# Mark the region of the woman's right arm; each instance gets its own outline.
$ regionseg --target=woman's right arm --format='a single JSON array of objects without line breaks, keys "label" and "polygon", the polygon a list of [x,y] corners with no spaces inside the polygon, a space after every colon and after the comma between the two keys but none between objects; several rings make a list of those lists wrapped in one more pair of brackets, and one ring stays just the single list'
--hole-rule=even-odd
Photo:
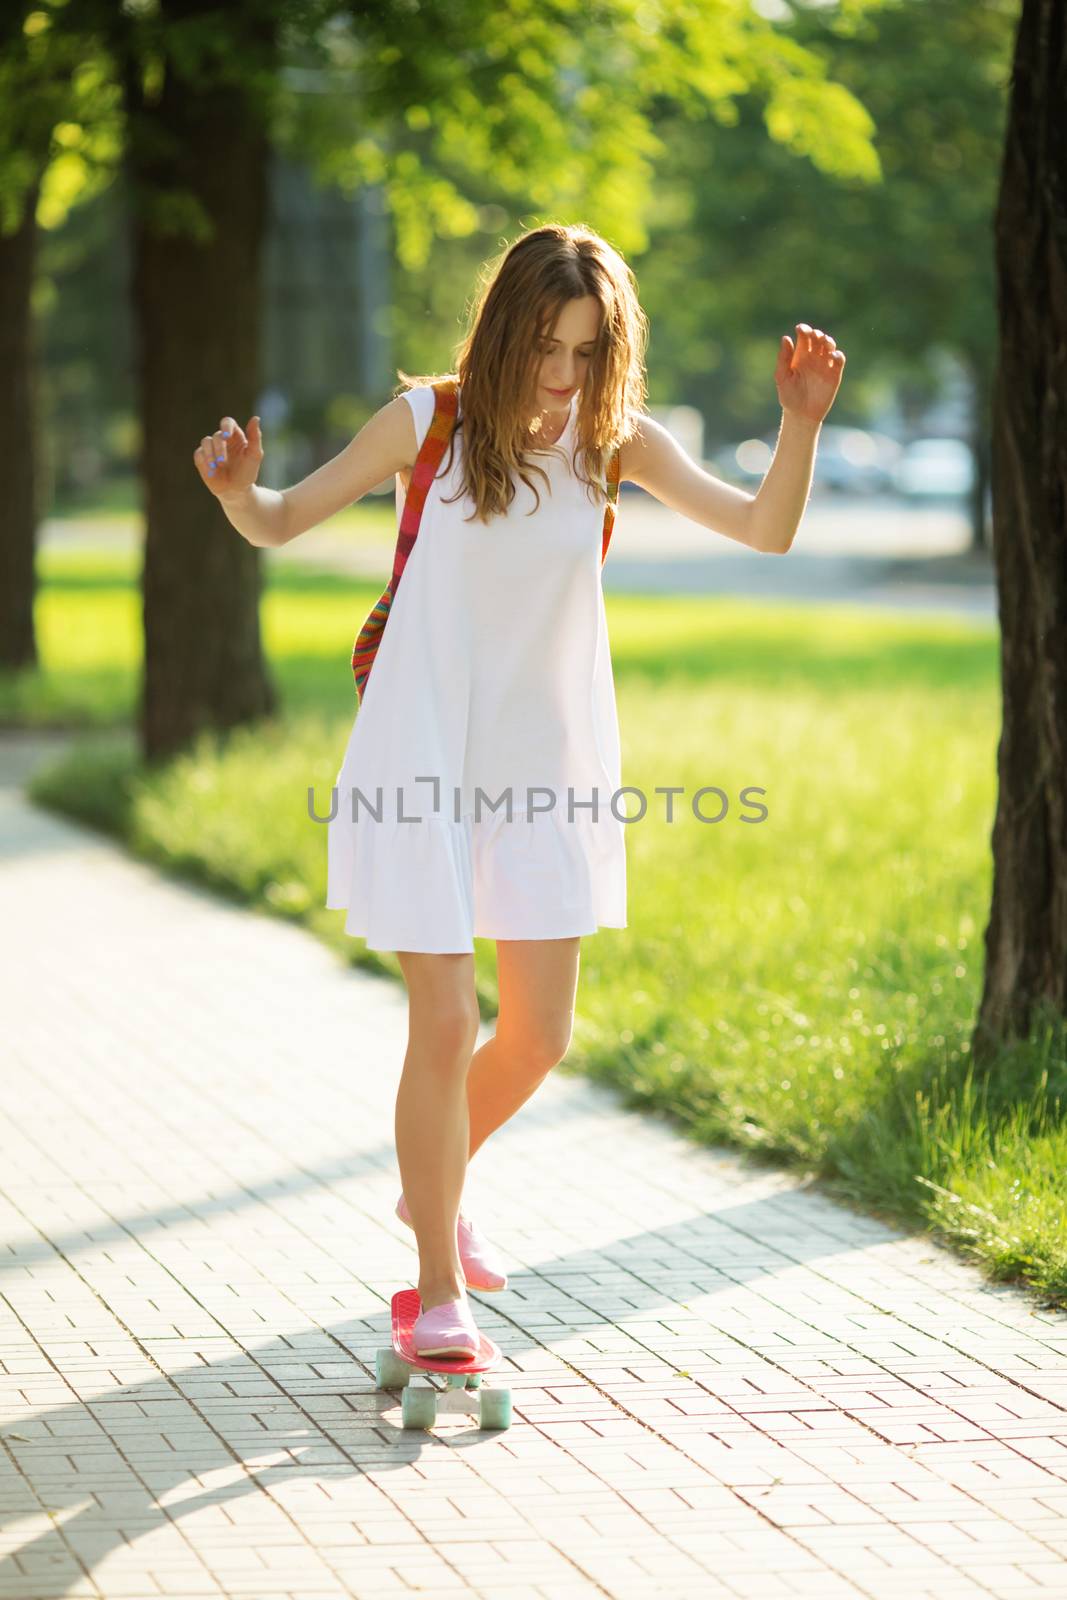
[{"label": "woman's right arm", "polygon": [[217,497],[229,521],[250,544],[266,548],[283,545],[359,499],[391,475],[411,469],[418,449],[412,407],[399,395],[380,408],[339,454],[292,487],[278,492],[255,484],[263,453],[258,417],[251,420],[247,437],[230,416],[222,419],[221,429],[212,437],[205,436],[193,457],[204,483]]}]

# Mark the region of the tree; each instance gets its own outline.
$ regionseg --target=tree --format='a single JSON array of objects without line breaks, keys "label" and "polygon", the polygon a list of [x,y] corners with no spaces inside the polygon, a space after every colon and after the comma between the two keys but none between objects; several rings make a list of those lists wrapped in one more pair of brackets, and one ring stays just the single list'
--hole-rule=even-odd
[{"label": "tree", "polygon": [[0,424],[8,465],[4,517],[5,536],[0,542],[0,666],[17,670],[37,665],[36,637],[33,622],[35,591],[34,538],[37,516],[33,463],[35,458],[32,322],[24,313],[31,296],[36,236],[35,216],[44,161],[39,159],[23,192],[13,231],[0,234],[0,370],[7,374],[0,386]]},{"label": "tree", "polygon": [[1067,460],[1067,12],[1063,0],[1024,0],[1016,39],[995,232],[999,336],[993,394],[992,483],[995,560],[999,593],[1003,722],[998,751],[998,797],[992,837],[994,875],[991,910],[985,936],[986,968],[973,1049],[977,1060],[991,1055],[999,1040],[1024,1036],[1043,1013],[1061,1021],[1067,1012]]},{"label": "tree", "polygon": [[49,2],[39,6],[15,5],[0,14],[0,437],[4,439],[5,492],[0,513],[0,668],[23,671],[38,664],[34,624],[36,527],[38,518],[36,349],[31,308],[40,216],[55,225],[75,203],[98,190],[114,135],[113,115],[98,62],[88,59],[76,40],[56,33]]},{"label": "tree", "polygon": [[222,13],[210,0],[161,0],[155,15],[118,18],[106,31],[120,71],[126,120],[125,159],[131,199],[133,310],[142,419],[142,477],[146,530],[142,582],[145,652],[139,718],[143,751],[151,760],[184,745],[205,725],[224,730],[275,710],[278,696],[262,651],[259,625],[260,551],[228,532],[195,498],[189,475],[192,451],[225,409],[246,422],[258,390],[261,248],[265,225],[269,111],[279,66],[285,6],[243,2]]}]

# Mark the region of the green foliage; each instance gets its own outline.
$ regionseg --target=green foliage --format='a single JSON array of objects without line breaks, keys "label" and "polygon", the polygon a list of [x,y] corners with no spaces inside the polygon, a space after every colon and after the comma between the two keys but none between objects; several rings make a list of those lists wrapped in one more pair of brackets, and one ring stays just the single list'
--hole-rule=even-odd
[{"label": "green foliage", "polygon": [[120,157],[121,135],[120,95],[116,79],[98,38],[76,22],[61,0],[39,0],[37,6],[24,8],[21,26],[9,16],[0,57],[0,232],[8,236],[17,230],[30,195],[40,186],[34,209],[40,227],[56,229],[65,221],[73,207],[92,198],[110,183]]},{"label": "green foliage", "polygon": [[[341,4],[255,0],[254,12],[281,21],[279,69],[272,76],[230,44],[247,7],[215,8],[207,37],[202,15],[160,35],[157,4],[122,9],[92,0],[78,7],[40,6],[53,19],[23,59],[9,52],[0,105],[43,111],[45,180],[37,216],[53,230],[75,204],[97,194],[93,218],[69,224],[58,250],[45,249],[35,298],[46,323],[45,436],[59,439],[61,480],[70,455],[95,456],[101,442],[89,412],[121,408],[129,431],[140,419],[121,383],[132,362],[118,279],[101,265],[129,208],[96,192],[113,177],[127,131],[119,106],[119,73],[128,60],[145,98],[142,139],[169,71],[207,91],[249,79],[250,104],[265,120],[274,146],[347,195],[381,184],[397,260],[386,327],[396,364],[418,371],[448,368],[476,268],[512,234],[549,218],[590,221],[633,259],[652,326],[649,367],[653,400],[693,403],[708,418],[713,443],[777,422],[771,371],[779,336],[800,318],[833,329],[850,356],[836,420],[863,422],[889,383],[921,372],[932,347],[946,344],[986,371],[994,333],[990,223],[1014,16],[1012,5],[948,0],[867,0],[794,8],[772,22],[745,0],[615,0],[591,8],[566,0],[538,4],[391,0],[355,15]],[[136,200],[164,228],[209,238],[212,226],[193,193],[173,189]],[[15,122],[0,164],[0,195],[22,194],[34,140]],[[104,320],[120,360],[98,360],[93,342]]]},{"label": "green foliage", "polygon": [[[426,267],[436,240],[472,236],[479,227],[476,193],[495,193],[508,210],[578,217],[605,231],[622,250],[640,252],[648,242],[644,219],[664,146],[649,124],[653,109],[665,103],[729,116],[733,97],[751,91],[767,101],[770,136],[782,138],[830,171],[864,180],[874,172],[870,118],[845,87],[828,82],[824,59],[757,13],[747,0],[609,0],[591,9],[567,0],[458,5],[441,0],[416,7],[388,2],[362,14],[355,28],[345,23],[299,38],[294,73],[276,103],[274,134],[282,149],[310,162],[318,177],[351,191],[369,180],[384,184],[401,264],[410,273]],[[848,10],[857,16],[885,0],[853,0]]]},{"label": "green foliage", "polygon": [[653,114],[653,128],[665,148],[648,217],[650,247],[638,265],[644,304],[652,323],[649,361],[655,399],[693,403],[710,420],[713,443],[775,426],[780,412],[770,376],[779,339],[798,319],[830,331],[848,356],[848,369],[831,421],[862,423],[891,392],[923,399],[934,381],[934,361],[948,349],[970,369],[981,400],[991,381],[996,334],[992,233],[1017,6],[954,0],[894,0],[874,11],[843,18],[836,7],[799,8],[787,31],[798,48],[823,63],[823,73],[793,74],[736,99],[732,123],[691,116],[668,100]]}]

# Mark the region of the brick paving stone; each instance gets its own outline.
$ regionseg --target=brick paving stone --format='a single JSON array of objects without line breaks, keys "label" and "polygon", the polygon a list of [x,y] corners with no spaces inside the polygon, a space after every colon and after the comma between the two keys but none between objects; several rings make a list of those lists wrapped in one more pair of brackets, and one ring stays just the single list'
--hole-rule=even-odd
[{"label": "brick paving stone", "polygon": [[510,1431],[478,1433],[475,1396],[451,1394],[433,1434],[403,1432],[397,1398],[374,1391],[374,1351],[387,1340],[390,1294],[417,1271],[411,1232],[394,1217],[393,1103],[407,1036],[403,987],[345,966],[303,931],[163,877],[91,834],[27,806],[11,776],[27,765],[0,735],[0,920],[18,931],[0,972],[6,1097],[0,1128],[0,1600],[82,1595],[108,1600],[241,1596],[254,1600],[382,1600],[388,1594],[550,1600],[597,1598],[907,1600],[1067,1595],[1067,1319],[935,1246],[843,1208],[793,1177],[695,1144],[584,1079],[556,1072],[473,1161],[464,1201],[509,1260],[509,1289],[472,1299],[478,1321],[502,1345],[515,1413]]}]

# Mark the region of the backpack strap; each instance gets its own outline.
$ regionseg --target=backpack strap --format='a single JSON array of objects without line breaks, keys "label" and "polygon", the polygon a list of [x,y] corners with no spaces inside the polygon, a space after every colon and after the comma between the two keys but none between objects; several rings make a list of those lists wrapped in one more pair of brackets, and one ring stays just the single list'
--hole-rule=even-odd
[{"label": "backpack strap", "polygon": [[606,557],[615,522],[619,492],[621,451],[617,448],[613,453],[607,467],[606,482],[608,499],[605,508],[602,536],[601,566]]},{"label": "backpack strap", "polygon": [[433,385],[435,396],[434,413],[414,463],[399,527],[391,576],[388,584],[368,616],[354,643],[351,662],[358,698],[361,702],[400,580],[418,533],[426,497],[454,428],[458,407],[458,386],[455,380],[447,379]]}]

